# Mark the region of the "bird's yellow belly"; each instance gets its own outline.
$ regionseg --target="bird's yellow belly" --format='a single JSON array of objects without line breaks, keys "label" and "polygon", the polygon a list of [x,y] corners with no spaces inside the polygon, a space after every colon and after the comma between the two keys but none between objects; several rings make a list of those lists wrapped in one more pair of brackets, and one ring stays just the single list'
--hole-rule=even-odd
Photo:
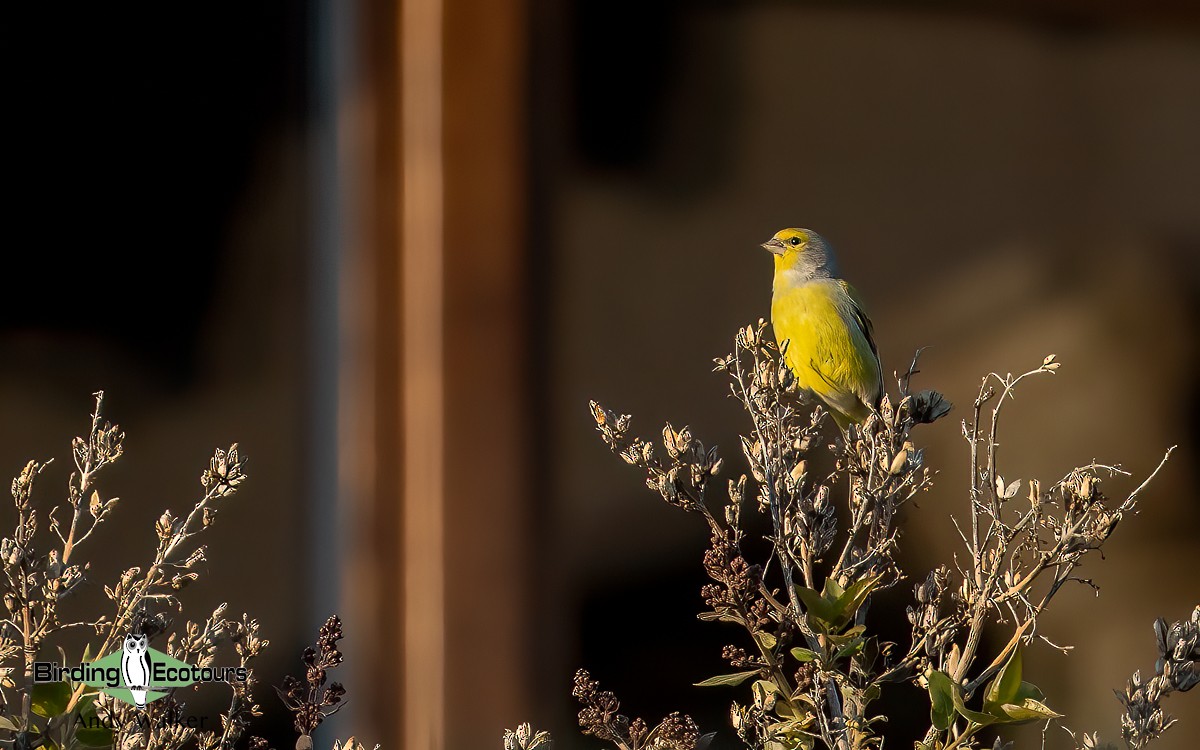
[{"label": "bird's yellow belly", "polygon": [[879,371],[874,353],[854,321],[848,319],[833,297],[834,289],[818,284],[806,284],[790,289],[775,291],[772,307],[772,321],[777,340],[781,345],[787,340],[786,360],[796,377],[799,385],[813,392],[831,408],[854,420],[864,419],[869,410],[865,403],[879,389]]}]

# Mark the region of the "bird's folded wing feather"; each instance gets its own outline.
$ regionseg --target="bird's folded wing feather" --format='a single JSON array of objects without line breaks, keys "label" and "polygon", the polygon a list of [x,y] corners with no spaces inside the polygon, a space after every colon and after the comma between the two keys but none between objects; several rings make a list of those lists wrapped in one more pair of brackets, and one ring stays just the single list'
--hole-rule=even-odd
[{"label": "bird's folded wing feather", "polygon": [[873,364],[876,371],[874,386],[861,389],[858,394],[865,404],[873,407],[877,406],[882,394],[882,370],[879,358],[877,346],[873,337],[873,324],[865,312],[861,298],[855,289],[849,284],[843,280],[838,280],[849,303],[847,319],[852,321],[869,347],[874,361],[868,365]]}]

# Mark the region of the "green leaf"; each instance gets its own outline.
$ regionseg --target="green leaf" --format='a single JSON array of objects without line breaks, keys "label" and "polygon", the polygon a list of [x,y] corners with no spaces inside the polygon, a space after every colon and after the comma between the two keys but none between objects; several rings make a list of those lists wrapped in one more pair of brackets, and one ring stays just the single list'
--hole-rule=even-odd
[{"label": "green leaf", "polygon": [[734,686],[739,685],[748,679],[759,674],[759,670],[751,670],[744,672],[715,676],[694,684],[696,686],[704,687],[717,686]]},{"label": "green leaf", "polygon": [[77,704],[76,708],[85,721],[92,719],[97,715],[95,704],[99,691],[84,692]]},{"label": "green leaf", "polygon": [[774,711],[779,718],[790,720],[807,721],[811,721],[810,715],[806,710],[798,708],[785,701],[781,700],[775,703]]},{"label": "green leaf", "polygon": [[862,651],[866,641],[858,639],[853,642],[846,645],[837,651],[834,658],[835,661],[848,656],[852,656]]},{"label": "green leaf", "polygon": [[1045,696],[1043,692],[1036,686],[1031,683],[1022,681],[1018,689],[1014,698],[1011,702],[1018,705],[1028,698],[1039,702],[1044,702]]},{"label": "green leaf", "polygon": [[764,632],[759,632],[754,635],[765,650],[769,651],[773,651],[777,644],[777,640],[772,634]]},{"label": "green leaf", "polygon": [[17,726],[7,717],[0,715],[0,729],[11,731],[19,731]]},{"label": "green leaf", "polygon": [[866,632],[865,626],[857,625],[840,634],[830,635],[829,641],[838,646],[842,646],[852,642],[859,636]]},{"label": "green leaf", "polygon": [[773,682],[759,679],[752,684],[751,689],[754,700],[755,706],[763,710],[770,710],[775,706],[777,697],[780,693],[778,686]]},{"label": "green leaf", "polygon": [[762,690],[766,694],[771,694],[782,695],[782,692],[774,681],[760,679],[755,681],[752,686],[752,689],[757,690]]},{"label": "green leaf", "polygon": [[790,649],[791,655],[800,662],[808,662],[816,660],[818,657],[817,653],[808,649],[799,647]]},{"label": "green leaf", "polygon": [[834,602],[845,593],[845,590],[832,576],[825,579],[822,595],[829,602]]},{"label": "green leaf", "polygon": [[33,712],[45,718],[50,718],[65,713],[72,691],[68,682],[35,683],[31,690],[31,703]]},{"label": "green leaf", "polygon": [[947,731],[953,722],[955,710],[952,681],[946,673],[936,670],[931,670],[927,676],[928,687],[931,703],[931,723],[940,731]]},{"label": "green leaf", "polygon": [[91,663],[92,658],[91,647],[90,643],[84,645],[85,646],[81,660],[81,664]]},{"label": "green leaf", "polygon": [[768,725],[767,730],[776,741],[785,740],[790,744],[783,745],[791,750],[811,747],[811,738],[806,730],[813,724],[813,718],[789,719],[779,722],[774,722]]},{"label": "green leaf", "polygon": [[869,578],[860,580],[856,582],[839,595],[833,605],[836,618],[843,622],[851,621],[866,599],[882,580],[882,574]]},{"label": "green leaf", "polygon": [[984,699],[984,711],[994,715],[999,715],[996,709],[1001,705],[1013,703],[1021,686],[1022,666],[1022,649],[1019,643],[1013,650],[1007,661],[988,685]]},{"label": "green leaf", "polygon": [[835,617],[832,604],[826,600],[817,591],[796,584],[794,588],[798,597],[803,604],[810,618],[818,620],[813,626],[824,625],[826,630]]},{"label": "green leaf", "polygon": [[961,685],[951,682],[952,694],[952,698],[956,711],[969,721],[981,726],[987,726],[996,722],[998,717],[994,715],[973,710],[966,708],[962,692]]},{"label": "green leaf", "polygon": [[734,613],[728,608],[723,608],[719,611],[707,612],[702,612],[697,615],[697,619],[708,622],[715,621],[720,621],[741,624],[742,622],[741,618]]},{"label": "green leaf", "polygon": [[881,687],[877,684],[872,684],[866,688],[862,695],[862,700],[864,705],[878,699],[881,694]]},{"label": "green leaf", "polygon": [[1006,716],[1005,723],[1019,724],[1034,721],[1058,718],[1063,716],[1049,708],[1039,701],[1030,698],[1023,700],[1020,705],[1006,704],[999,707],[1000,711]]}]

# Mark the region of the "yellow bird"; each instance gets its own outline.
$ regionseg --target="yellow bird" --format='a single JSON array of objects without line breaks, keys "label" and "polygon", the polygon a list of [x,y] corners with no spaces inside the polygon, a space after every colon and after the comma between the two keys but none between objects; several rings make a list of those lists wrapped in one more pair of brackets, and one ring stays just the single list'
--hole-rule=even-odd
[{"label": "yellow bird", "polygon": [[774,254],[775,267],[771,316],[777,342],[783,347],[786,341],[785,359],[800,385],[813,393],[829,410],[839,427],[844,430],[852,423],[861,423],[879,405],[883,386],[882,371],[870,321],[855,290],[838,276],[833,251],[819,235],[807,229],[789,228],[780,231],[761,246]]}]

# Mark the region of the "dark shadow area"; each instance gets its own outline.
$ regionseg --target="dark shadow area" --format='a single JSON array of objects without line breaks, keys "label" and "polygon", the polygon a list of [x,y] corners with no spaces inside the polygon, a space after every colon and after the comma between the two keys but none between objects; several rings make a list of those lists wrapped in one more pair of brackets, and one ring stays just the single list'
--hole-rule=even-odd
[{"label": "dark shadow area", "polygon": [[[77,615],[109,611],[101,589],[129,565],[144,565],[153,551],[153,522],[165,506],[185,513],[198,496],[196,480],[215,448],[239,439],[249,459],[251,482],[206,538],[210,551],[199,582],[184,593],[185,615],[174,613],[175,629],[202,618],[221,600],[260,619],[272,643],[260,663],[260,700],[268,714],[255,729],[279,748],[294,744],[290,723],[268,686],[299,670],[305,591],[287,545],[304,527],[303,453],[305,372],[306,170],[308,4],[299,0],[130,7],[26,5],[6,9],[0,48],[0,82],[6,106],[0,129],[5,194],[3,291],[0,295],[0,345],[5,363],[0,374],[0,471],[11,477],[28,458],[57,458],[39,489],[40,503],[62,500],[73,437],[86,430],[93,390],[107,390],[106,416],[127,430],[127,454],[100,482],[102,495],[123,497],[118,513],[96,533],[87,589],[66,605]],[[216,716],[229,698],[211,685],[186,698],[191,712]]]}]

